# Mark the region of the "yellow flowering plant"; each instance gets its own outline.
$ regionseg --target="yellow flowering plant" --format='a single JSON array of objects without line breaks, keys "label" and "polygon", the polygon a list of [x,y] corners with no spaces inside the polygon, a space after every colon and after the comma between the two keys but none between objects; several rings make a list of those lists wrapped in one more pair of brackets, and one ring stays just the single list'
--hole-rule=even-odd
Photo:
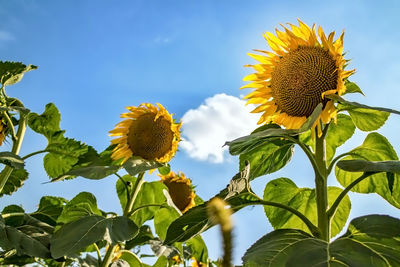
[{"label": "yellow flowering plant", "polygon": [[[264,36],[271,51],[258,49],[249,54],[256,62],[247,66],[256,71],[243,78],[247,83],[241,89],[250,90],[244,98],[254,107],[253,113],[260,113],[259,127],[248,135],[226,142],[230,154],[239,156],[239,172],[230,180],[229,185],[206,202],[197,196],[191,181],[184,173],[171,171],[170,161],[178,151],[181,123],[163,105],[147,103],[127,107],[128,112],[121,114],[122,120],[109,132],[112,144],[100,153],[91,146],[66,136],[66,131],[59,127],[61,116],[54,103],[47,104],[42,114],[30,111],[21,101],[6,94],[6,87],[21,81],[25,73],[38,67],[15,62],[0,62],[0,143],[11,142],[11,151],[0,151],[0,162],[4,167],[0,174],[0,197],[17,191],[29,176],[24,163],[37,154],[44,154],[43,166],[52,183],[79,177],[94,180],[115,178],[116,192],[121,205],[121,211],[103,211],[98,207],[96,198],[89,192],[82,192],[69,200],[56,196],[43,196],[36,211],[28,212],[18,205],[4,207],[0,215],[0,266],[38,264],[45,266],[188,266],[232,266],[232,252],[236,241],[231,215],[247,206],[263,205],[266,217],[275,230],[264,235],[247,250],[242,258],[242,266],[400,266],[400,220],[386,215],[367,215],[348,221],[351,207],[349,192],[376,193],[396,208],[400,208],[400,161],[395,150],[387,139],[376,131],[386,122],[390,114],[400,114],[397,110],[369,106],[345,100],[346,94],[363,93],[357,85],[349,80],[355,69],[349,69],[344,53],[344,32],[336,38],[334,32],[326,34],[320,26],[309,26],[299,20],[298,25],[290,24]],[[290,162],[296,147],[305,153],[314,173],[315,188],[300,188],[289,178],[283,177],[268,180],[262,197],[251,189],[251,182],[282,169]],[[207,248],[200,234],[216,225],[220,226],[224,251],[222,259],[210,261]],[[44,149],[20,157],[19,153],[27,128],[43,136],[49,141]],[[336,150],[352,137],[357,129],[368,133],[363,143],[350,151],[336,155]],[[153,265],[148,265],[143,246],[149,246],[155,258]],[[159,172],[159,180],[146,182],[145,173]],[[340,186],[328,186],[328,181],[334,173]]]}]

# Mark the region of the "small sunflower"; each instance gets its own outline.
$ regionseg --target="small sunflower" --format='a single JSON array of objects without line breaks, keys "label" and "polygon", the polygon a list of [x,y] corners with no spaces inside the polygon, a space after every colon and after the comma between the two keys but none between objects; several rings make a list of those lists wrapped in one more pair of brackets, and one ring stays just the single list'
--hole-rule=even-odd
[{"label": "small sunflower", "polygon": [[321,134],[321,123],[329,123],[332,119],[336,120],[336,109],[332,100],[324,98],[325,95],[335,94],[342,95],[346,90],[344,80],[356,70],[344,70],[347,61],[343,58],[343,42],[344,32],[334,41],[334,31],[327,36],[319,25],[317,36],[315,29],[315,25],[311,28],[299,20],[299,26],[290,24],[291,30],[283,26],[284,31],[276,30],[276,36],[269,32],[264,33],[264,37],[273,52],[257,50],[262,55],[249,53],[251,57],[257,60],[259,64],[245,66],[252,67],[257,72],[246,76],[243,80],[252,82],[240,88],[254,88],[254,91],[244,97],[248,100],[247,104],[258,104],[253,113],[263,112],[258,124],[273,122],[289,129],[297,129],[301,127],[319,103],[323,103],[323,110],[313,127],[318,127],[318,133]]},{"label": "small sunflower", "polygon": [[194,257],[192,257],[192,264],[191,262],[192,267],[204,267],[208,266],[206,264],[199,261]]},{"label": "small sunflower", "polygon": [[175,123],[171,115],[162,105],[157,103],[157,107],[148,103],[143,103],[137,107],[131,106],[127,108],[130,112],[121,114],[121,118],[127,118],[116,125],[114,129],[110,131],[110,136],[120,136],[110,142],[116,145],[112,154],[112,160],[124,159],[121,161],[124,162],[132,156],[139,156],[147,160],[155,160],[159,162],[168,162],[175,155],[180,139],[180,131],[181,123]]},{"label": "small sunflower", "polygon": [[6,131],[6,126],[4,122],[0,119],[0,146],[2,145],[5,139],[7,134]]},{"label": "small sunflower", "polygon": [[168,175],[160,175],[162,182],[168,187],[169,193],[176,207],[183,213],[184,213],[191,208],[195,206],[195,202],[194,200],[196,195],[195,194],[190,180],[181,172],[177,174],[171,171]]}]

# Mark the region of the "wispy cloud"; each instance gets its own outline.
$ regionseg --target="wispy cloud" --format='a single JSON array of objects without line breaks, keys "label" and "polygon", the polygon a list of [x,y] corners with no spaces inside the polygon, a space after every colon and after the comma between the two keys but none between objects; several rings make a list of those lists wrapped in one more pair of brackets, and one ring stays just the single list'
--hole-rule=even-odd
[{"label": "wispy cloud", "polygon": [[161,37],[159,36],[154,39],[154,43],[159,44],[166,44],[172,41],[171,40],[171,39],[167,37]]},{"label": "wispy cloud", "polygon": [[0,30],[0,41],[8,41],[15,40],[15,37],[9,32],[2,30]]},{"label": "wispy cloud", "polygon": [[236,97],[224,94],[218,94],[206,99],[204,104],[200,105],[198,108],[187,111],[182,118],[182,135],[184,140],[180,143],[180,147],[191,157],[199,160],[208,161],[215,163],[222,163],[226,157],[226,147],[223,148],[224,143],[244,135],[248,134],[257,127],[257,123],[259,115],[249,113],[255,107],[245,106],[245,101]]}]

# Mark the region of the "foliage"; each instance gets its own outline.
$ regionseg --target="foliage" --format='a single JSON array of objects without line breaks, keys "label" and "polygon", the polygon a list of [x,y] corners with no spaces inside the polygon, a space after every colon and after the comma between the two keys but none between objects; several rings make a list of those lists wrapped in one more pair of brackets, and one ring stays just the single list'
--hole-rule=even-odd
[{"label": "foliage", "polygon": [[[400,209],[400,163],[396,151],[385,137],[376,131],[386,122],[390,114],[400,114],[394,110],[370,106],[348,101],[337,95],[326,96],[336,103],[338,113],[336,122],[322,125],[322,136],[313,131],[320,118],[323,105],[319,104],[300,129],[290,131],[272,123],[261,126],[249,134],[226,143],[231,154],[239,156],[239,171],[224,189],[215,194],[234,214],[247,206],[262,205],[267,219],[275,230],[265,235],[250,247],[242,258],[244,266],[400,266],[400,220],[386,215],[368,215],[353,219],[343,234],[351,209],[351,202],[347,192],[377,193],[391,205]],[[13,62],[0,62],[0,100],[2,116],[7,117],[6,134],[13,144],[11,151],[0,152],[0,163],[5,166],[0,175],[0,196],[11,195],[23,186],[29,175],[24,163],[31,157],[44,152],[43,166],[52,183],[79,177],[95,180],[114,177],[116,181],[115,192],[121,204],[121,211],[104,211],[98,206],[95,196],[89,192],[81,192],[69,200],[56,196],[42,196],[36,211],[28,212],[18,205],[8,205],[0,212],[0,265],[40,264],[46,266],[65,266],[77,264],[81,266],[146,266],[146,255],[141,252],[144,246],[149,246],[157,258],[153,266],[175,266],[192,261],[193,266],[225,266],[227,261],[210,261],[207,247],[200,234],[216,224],[207,211],[212,199],[204,201],[196,195],[196,205],[183,214],[174,204],[167,187],[160,181],[145,181],[144,174],[157,169],[160,174],[167,175],[172,169],[171,165],[134,156],[124,162],[112,160],[113,144],[99,153],[91,146],[66,136],[66,131],[60,128],[61,115],[54,103],[48,103],[40,115],[24,107],[20,100],[8,97],[5,93],[5,87],[20,81],[25,73],[37,67]],[[252,191],[251,182],[276,172],[288,165],[295,151],[296,147],[307,155],[315,174],[315,188],[300,188],[291,179],[283,177],[268,180],[262,197]],[[47,139],[47,145],[43,149],[24,156],[18,155],[24,136],[26,127]],[[356,129],[369,132],[363,143],[350,151],[336,155],[337,149],[353,136]],[[347,93],[363,93],[355,83],[346,80]],[[333,171],[342,188],[327,186],[328,179]],[[341,233],[340,238],[330,241]],[[231,243],[224,247],[233,248]]]}]

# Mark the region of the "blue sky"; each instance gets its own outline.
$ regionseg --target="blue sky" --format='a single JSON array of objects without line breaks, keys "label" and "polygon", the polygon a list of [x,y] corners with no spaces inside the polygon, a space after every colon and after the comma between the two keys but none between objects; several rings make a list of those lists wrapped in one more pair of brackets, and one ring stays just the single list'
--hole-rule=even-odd
[{"label": "blue sky", "polygon": [[[68,130],[66,135],[88,143],[100,151],[109,145],[108,133],[119,120],[119,116],[126,106],[136,106],[143,102],[161,103],[178,118],[189,118],[188,111],[192,109],[192,124],[183,129],[188,133],[200,125],[207,125],[204,120],[194,120],[207,113],[209,124],[225,126],[207,128],[209,142],[199,141],[201,151],[181,148],[171,164],[174,171],[182,171],[193,180],[201,197],[208,199],[224,187],[237,171],[237,159],[220,150],[222,145],[213,141],[247,132],[256,127],[254,117],[237,114],[238,97],[248,92],[238,90],[244,83],[241,79],[250,71],[242,66],[254,62],[245,54],[254,49],[268,49],[261,33],[272,31],[282,23],[295,23],[298,17],[308,24],[318,23],[327,31],[346,31],[344,49],[351,60],[350,67],[358,69],[351,79],[363,89],[367,97],[355,96],[350,99],[372,105],[400,109],[398,88],[400,67],[398,16],[400,5],[397,1],[272,1],[253,0],[249,1],[177,1],[168,0],[148,1],[106,1],[72,0],[68,1],[0,0],[0,59],[38,65],[39,69],[27,74],[21,83],[8,87],[8,95],[19,98],[33,111],[41,113],[46,103],[54,102],[62,113],[62,128]],[[100,209],[119,212],[119,204],[114,190],[115,178],[111,177],[100,181],[93,181],[80,178],[70,181],[43,185],[48,179],[42,167],[42,156],[37,156],[26,163],[31,175],[25,186],[11,197],[3,197],[0,202],[0,208],[12,203],[21,204],[29,211],[33,211],[43,195],[62,196],[69,199],[83,190],[95,193]],[[246,248],[271,229],[260,207],[246,208],[234,216],[236,247],[235,260],[238,264]],[[269,180],[283,176],[292,178],[300,186],[313,186],[313,174],[304,156],[298,148],[292,161],[283,171],[254,180],[253,189],[260,194]],[[351,218],[367,213],[384,213],[399,217],[399,212],[377,196],[351,194],[352,206]],[[387,124],[379,131],[390,140],[396,151],[400,152],[399,117],[391,116]],[[21,155],[45,148],[46,142],[41,136],[28,132]],[[213,258],[219,256],[219,243],[215,241],[217,230],[211,230],[204,235]],[[359,133],[340,150],[345,151],[362,143],[365,133]],[[202,136],[192,135],[193,142]],[[331,176],[331,184],[335,184],[335,178]],[[154,175],[147,179],[157,179]]]}]

